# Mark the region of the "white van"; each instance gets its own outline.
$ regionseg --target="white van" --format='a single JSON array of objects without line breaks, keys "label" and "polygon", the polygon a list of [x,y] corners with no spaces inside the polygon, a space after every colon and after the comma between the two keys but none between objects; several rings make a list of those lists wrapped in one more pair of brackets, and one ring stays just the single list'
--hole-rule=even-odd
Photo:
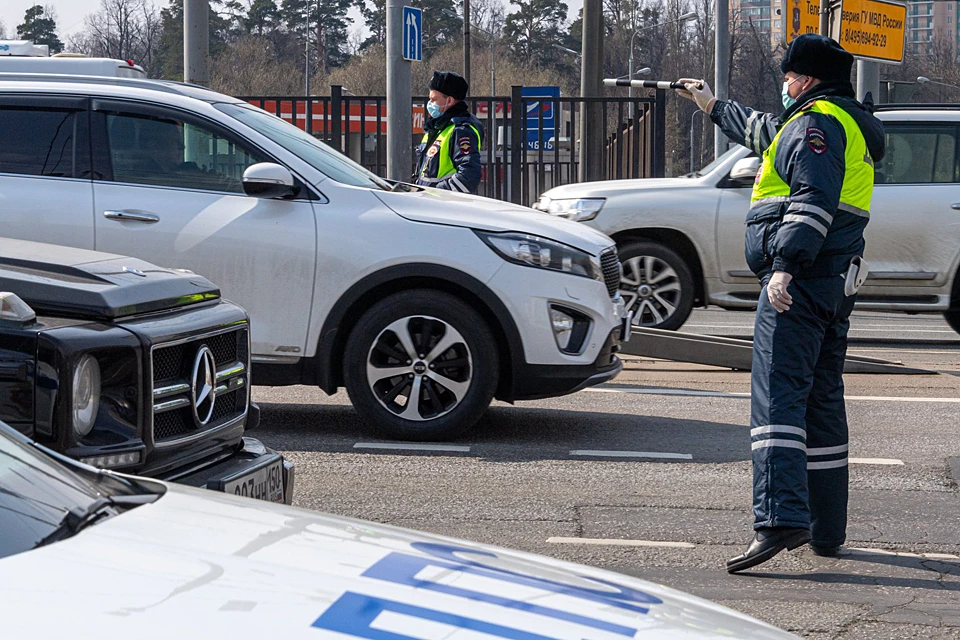
[{"label": "white van", "polygon": [[190,269],[214,281],[226,297],[244,306],[252,318],[253,377],[257,384],[313,384],[330,393],[345,385],[356,408],[368,422],[395,438],[446,439],[476,424],[493,397],[508,401],[558,396],[612,379],[622,367],[616,353],[625,325],[617,253],[612,239],[583,225],[504,202],[383,180],[298,128],[243,101],[196,86],[161,81],[0,73],[0,234],[134,256],[159,264]]},{"label": "white van", "polygon": [[131,60],[87,57],[81,54],[63,53],[47,57],[47,45],[35,45],[28,41],[0,41],[0,73],[34,73],[135,78],[146,78],[146,71]]}]

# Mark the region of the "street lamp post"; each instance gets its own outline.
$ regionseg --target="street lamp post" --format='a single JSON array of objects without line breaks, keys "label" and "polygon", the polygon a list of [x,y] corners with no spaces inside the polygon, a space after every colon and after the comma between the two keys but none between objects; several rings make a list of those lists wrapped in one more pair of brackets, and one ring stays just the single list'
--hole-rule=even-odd
[{"label": "street lamp post", "polygon": [[[635,39],[638,34],[648,30],[665,26],[670,24],[692,20],[697,18],[696,12],[689,12],[680,16],[676,19],[640,28],[631,35],[629,55],[628,56],[628,74],[632,79],[633,73]],[[628,96],[632,98],[632,87],[628,87]]]},{"label": "street lamp post", "polygon": [[690,171],[692,174],[695,170],[694,163],[694,152],[695,130],[694,128],[696,117],[705,115],[705,113],[699,109],[695,109],[691,117],[690,128]]},{"label": "street lamp post", "polygon": [[576,51],[572,49],[565,47],[557,43],[552,43],[551,46],[559,50],[572,55],[578,59],[582,57],[581,52]]},{"label": "street lamp post", "polygon": [[305,76],[305,94],[308,98],[310,95],[310,34],[310,11],[311,7],[309,2],[307,2],[305,8]]},{"label": "street lamp post", "polygon": [[[676,19],[640,28],[633,33],[630,40],[630,46],[628,58],[628,76],[632,79],[634,75],[633,67],[634,63],[634,55],[635,39],[637,35],[645,31],[656,28],[679,22],[684,22],[698,18],[696,12],[687,12]],[[633,90],[632,86],[628,88],[628,97],[633,98]],[[633,117],[633,105],[631,102],[630,109],[630,116]]]},{"label": "street lamp post", "polygon": [[932,80],[928,78],[920,75],[917,79],[917,82],[922,85],[927,84],[932,84],[960,90],[960,85],[958,85]]},{"label": "street lamp post", "polygon": [[[495,54],[495,36],[492,32],[473,24],[469,26],[486,34],[490,37],[491,65],[491,96],[496,96]],[[443,9],[443,12],[452,17],[458,18],[463,21],[463,17],[448,9]]]}]

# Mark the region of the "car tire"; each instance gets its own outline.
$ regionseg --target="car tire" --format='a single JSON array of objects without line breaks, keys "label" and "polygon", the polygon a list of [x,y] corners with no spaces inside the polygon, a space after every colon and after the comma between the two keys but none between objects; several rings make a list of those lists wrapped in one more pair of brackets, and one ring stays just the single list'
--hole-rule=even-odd
[{"label": "car tire", "polygon": [[943,312],[944,317],[946,321],[952,329],[958,333],[960,333],[960,309],[951,309]]},{"label": "car tire", "polygon": [[633,312],[633,323],[634,327],[676,330],[687,320],[692,310],[695,294],[694,280],[690,269],[682,257],[671,248],[653,241],[639,241],[626,244],[618,248],[621,265],[621,279],[620,292],[629,310]]},{"label": "car tire", "polygon": [[[350,333],[344,353],[344,380],[351,401],[366,423],[389,438],[422,441],[451,439],[471,429],[481,417],[492,400],[499,374],[498,348],[487,324],[474,309],[453,295],[437,291],[421,289],[398,293],[381,300],[364,313]],[[412,397],[418,398],[415,405],[410,402]]]}]

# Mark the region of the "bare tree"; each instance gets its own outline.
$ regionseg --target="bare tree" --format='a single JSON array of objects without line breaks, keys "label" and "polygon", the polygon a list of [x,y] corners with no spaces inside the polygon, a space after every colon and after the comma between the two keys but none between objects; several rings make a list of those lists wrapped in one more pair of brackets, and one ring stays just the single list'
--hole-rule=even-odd
[{"label": "bare tree", "polygon": [[147,69],[149,75],[157,75],[158,60],[156,55],[161,33],[160,15],[150,0],[101,0],[100,10],[85,17],[85,29],[69,40],[70,48],[74,50],[91,56],[133,60]]},{"label": "bare tree", "polygon": [[295,95],[302,90],[302,71],[293,60],[278,58],[266,38],[248,36],[240,39],[216,57],[211,68],[211,88],[230,95]]}]

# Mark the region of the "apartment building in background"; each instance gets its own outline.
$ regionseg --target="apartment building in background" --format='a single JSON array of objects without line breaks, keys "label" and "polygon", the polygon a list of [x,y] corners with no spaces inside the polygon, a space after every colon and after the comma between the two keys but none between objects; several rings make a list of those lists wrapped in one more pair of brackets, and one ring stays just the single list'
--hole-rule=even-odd
[{"label": "apartment building in background", "polygon": [[956,47],[960,42],[960,12],[958,12],[958,2],[939,2],[907,2],[906,47],[907,54],[931,54],[935,41],[948,41]]}]

